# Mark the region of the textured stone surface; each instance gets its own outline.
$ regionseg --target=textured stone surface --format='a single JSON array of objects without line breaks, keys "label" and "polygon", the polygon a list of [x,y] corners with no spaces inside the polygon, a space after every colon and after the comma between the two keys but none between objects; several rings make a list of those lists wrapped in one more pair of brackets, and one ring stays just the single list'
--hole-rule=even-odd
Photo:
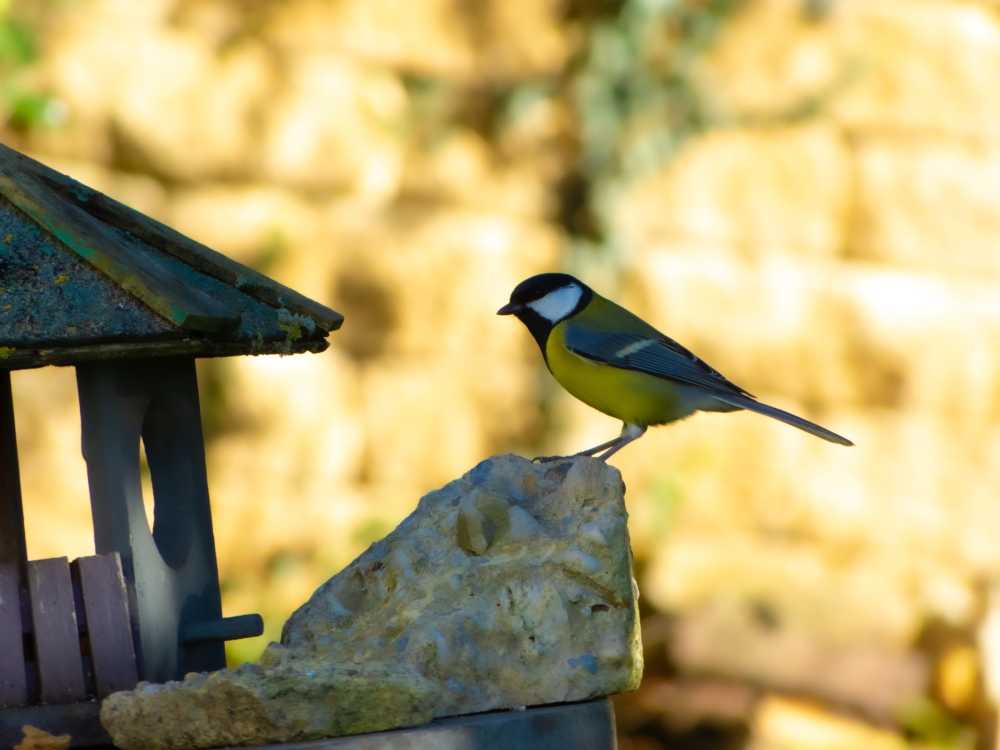
[{"label": "textured stone surface", "polygon": [[485,462],[461,479],[422,499],[419,508],[394,531],[327,583],[286,624],[281,642],[288,648],[313,652],[337,663],[406,663],[449,687],[442,707],[446,713],[462,713],[499,707],[581,699],[634,687],[641,668],[622,484],[617,469],[586,459],[539,465],[508,454]]},{"label": "textured stone surface", "polygon": [[122,748],[185,748],[309,739],[418,724],[433,718],[520,706],[580,700],[637,688],[642,668],[636,589],[633,581],[623,483],[616,469],[589,458],[539,464],[506,454],[483,462],[463,477],[424,497],[416,510],[393,531],[320,588],[286,623],[281,644],[271,644],[259,664],[207,675],[191,675],[183,682],[144,686],[108,697],[102,708],[102,722]]},{"label": "textured stone surface", "polygon": [[101,718],[118,747],[152,750],[258,744],[371,731],[429,721],[435,686],[408,669],[385,667],[348,668],[295,657],[288,653],[272,657],[266,668],[248,664],[231,671],[190,675],[183,681],[164,684],[141,683],[134,691],[113,694],[102,703]]}]

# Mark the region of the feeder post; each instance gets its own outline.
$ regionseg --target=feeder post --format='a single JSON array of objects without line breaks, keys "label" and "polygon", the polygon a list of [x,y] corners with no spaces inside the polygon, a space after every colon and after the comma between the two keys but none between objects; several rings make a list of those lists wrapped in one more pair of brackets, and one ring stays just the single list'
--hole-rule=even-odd
[{"label": "feeder post", "polygon": [[0,370],[0,707],[22,705],[28,702],[28,687],[23,645],[21,602],[21,592],[26,580],[27,556],[11,385],[10,370]]},{"label": "feeder post", "polygon": [[27,558],[15,428],[11,383],[11,374],[9,370],[0,370],[0,564],[11,564],[16,566],[20,579],[24,580]]},{"label": "feeder post", "polygon": [[[77,366],[84,456],[87,464],[97,554],[117,551],[121,556],[125,575],[134,585],[138,630],[140,678],[160,682],[182,677],[186,672],[215,670],[225,666],[224,642],[219,639],[194,641],[185,637],[185,628],[202,623],[223,621],[208,491],[194,360],[178,358],[112,361]],[[139,454],[140,437],[145,445],[153,484],[154,516],[152,533],[143,508]]]}]

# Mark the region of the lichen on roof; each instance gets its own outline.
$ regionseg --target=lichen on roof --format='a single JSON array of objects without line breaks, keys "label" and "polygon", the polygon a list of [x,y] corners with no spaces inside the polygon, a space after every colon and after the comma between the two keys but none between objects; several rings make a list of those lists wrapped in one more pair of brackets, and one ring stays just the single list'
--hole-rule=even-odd
[{"label": "lichen on roof", "polygon": [[327,335],[340,326],[343,317],[334,311],[33,160],[0,145],[0,345],[11,350],[0,362],[5,370],[51,363],[68,364],[95,358],[181,354],[194,356],[321,351],[327,347]]},{"label": "lichen on roof", "polygon": [[6,200],[0,200],[0,342],[7,346],[75,344],[95,343],[112,339],[136,339],[180,336],[175,328],[94,268],[61,249],[57,241],[25,217]]}]

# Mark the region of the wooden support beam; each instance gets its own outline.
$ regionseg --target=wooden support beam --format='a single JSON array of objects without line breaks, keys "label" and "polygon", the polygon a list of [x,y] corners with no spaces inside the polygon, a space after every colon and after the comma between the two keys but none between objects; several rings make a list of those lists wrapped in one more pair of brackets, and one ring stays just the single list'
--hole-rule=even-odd
[{"label": "wooden support beam", "polygon": [[28,687],[23,645],[23,625],[21,607],[21,593],[25,583],[27,557],[13,407],[10,370],[0,370],[0,707],[22,705],[28,703]]},{"label": "wooden support beam", "polygon": [[[138,624],[139,672],[141,679],[158,682],[180,678],[188,671],[208,671],[225,667],[224,643],[220,640],[184,641],[182,632],[189,623],[214,622],[222,616],[194,361],[188,358],[98,363],[77,366],[84,450],[88,473],[97,553],[120,553],[125,575],[135,590],[134,615]],[[139,472],[139,437],[146,449],[154,493],[154,522],[151,534],[143,506]]]},{"label": "wooden support beam", "polygon": [[0,370],[0,563],[10,563],[17,566],[23,579],[27,558],[16,440],[16,435],[11,386],[11,375],[9,370]]}]

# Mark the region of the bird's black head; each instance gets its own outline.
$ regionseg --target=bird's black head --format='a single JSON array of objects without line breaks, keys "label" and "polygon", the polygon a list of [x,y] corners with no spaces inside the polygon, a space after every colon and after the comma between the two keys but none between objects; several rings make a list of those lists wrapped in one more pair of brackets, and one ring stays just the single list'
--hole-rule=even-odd
[{"label": "bird's black head", "polygon": [[496,312],[500,315],[513,314],[525,324],[538,343],[544,355],[546,339],[553,326],[576,313],[589,303],[594,293],[587,285],[570,275],[561,273],[544,273],[529,278],[521,282],[512,292],[508,303]]}]

